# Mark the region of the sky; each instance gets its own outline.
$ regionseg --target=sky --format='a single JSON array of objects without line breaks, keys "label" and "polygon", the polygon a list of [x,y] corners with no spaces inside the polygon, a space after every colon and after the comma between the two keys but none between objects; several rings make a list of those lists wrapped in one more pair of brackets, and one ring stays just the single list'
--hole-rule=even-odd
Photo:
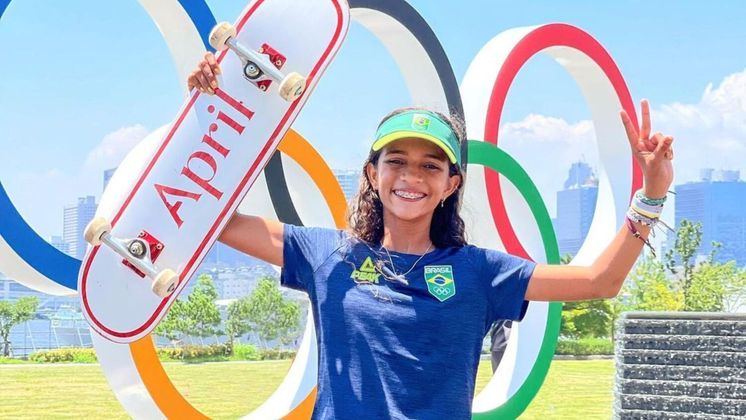
[{"label": "sky", "polygon": [[[0,23],[0,181],[25,219],[41,236],[62,235],[62,206],[73,204],[78,196],[101,195],[103,170],[115,166],[138,141],[173,118],[184,101],[184,90],[157,27],[135,0],[42,2],[18,0],[11,2]],[[557,22],[572,24],[590,33],[605,47],[620,68],[635,100],[649,99],[653,109],[653,130],[673,134],[676,140],[675,184],[697,180],[699,168],[739,169],[746,178],[746,44],[746,9],[736,1],[704,2],[644,1],[453,1],[411,0],[441,41],[460,81],[476,53],[496,34],[515,27]],[[307,137],[335,169],[360,168],[379,119],[393,109],[410,103],[402,78],[383,46],[361,26],[353,22],[346,42],[293,127]],[[589,111],[574,81],[550,58],[539,55],[530,60],[513,83],[503,117],[501,145],[523,165],[538,186],[553,215],[556,190],[561,189],[570,164],[580,159],[596,166],[595,138]],[[217,20],[234,21],[247,2],[243,0],[207,0]],[[674,221],[670,205],[663,217]]]}]

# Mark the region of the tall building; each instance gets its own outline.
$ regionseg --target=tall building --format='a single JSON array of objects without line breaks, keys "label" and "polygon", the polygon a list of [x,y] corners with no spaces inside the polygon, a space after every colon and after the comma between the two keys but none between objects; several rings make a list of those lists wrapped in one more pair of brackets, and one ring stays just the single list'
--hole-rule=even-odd
[{"label": "tall building", "polygon": [[582,244],[589,230],[593,218],[598,192],[598,181],[589,165],[584,162],[575,162],[571,167],[568,173],[568,177],[564,184],[564,189],[557,192],[557,216],[555,225],[560,253],[563,256],[567,254],[576,255]]},{"label": "tall building", "polygon": [[103,173],[103,190],[105,190],[110,180],[117,168],[113,168],[111,169],[105,170]]},{"label": "tall building", "polygon": [[68,254],[70,253],[69,248],[69,244],[64,241],[63,237],[57,236],[52,236],[50,239],[50,244],[55,248],[64,253]]},{"label": "tall building", "polygon": [[334,174],[341,186],[345,196],[348,201],[352,199],[357,192],[359,187],[359,183],[361,175],[361,171],[356,169],[348,169],[342,170],[338,169],[333,171]]},{"label": "tall building", "polygon": [[84,230],[87,224],[91,221],[95,214],[97,206],[94,196],[79,197],[77,204],[64,207],[63,230],[63,240],[68,246],[68,254],[78,259],[82,259],[85,253],[87,245],[83,237]]},{"label": "tall building", "polygon": [[722,262],[735,260],[740,267],[746,265],[746,212],[744,212],[744,203],[746,203],[746,182],[741,181],[739,171],[719,170],[708,169],[701,170],[701,176],[699,181],[682,184],[675,187],[676,196],[675,203],[675,222],[677,230],[684,219],[702,223],[703,233],[701,245],[698,251],[699,255],[708,255],[712,249],[712,242],[716,241],[723,245],[716,254],[716,260]]}]

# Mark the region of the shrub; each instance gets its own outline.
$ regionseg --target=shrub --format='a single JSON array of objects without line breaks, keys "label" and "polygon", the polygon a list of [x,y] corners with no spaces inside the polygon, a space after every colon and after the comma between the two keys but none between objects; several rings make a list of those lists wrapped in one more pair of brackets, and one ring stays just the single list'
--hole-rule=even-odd
[{"label": "shrub", "polygon": [[603,338],[564,339],[560,338],[557,343],[555,354],[560,355],[614,355],[614,345],[612,340]]},{"label": "shrub", "polygon": [[157,351],[160,360],[165,361],[206,362],[212,361],[245,360],[253,361],[262,360],[280,360],[293,358],[295,355],[295,351],[274,349],[263,350],[259,351],[255,346],[248,344],[234,344],[233,349],[233,355],[230,354],[230,346],[227,344],[217,344],[205,346],[191,346],[159,348]]},{"label": "shrub", "polygon": [[295,352],[290,350],[268,349],[266,350],[262,350],[260,356],[260,360],[279,360],[290,359],[295,356]]},{"label": "shrub", "polygon": [[225,344],[211,344],[213,345],[201,346],[188,345],[183,347],[175,347],[159,348],[157,351],[159,359],[167,361],[218,361],[227,360],[229,352],[229,347]]},{"label": "shrub", "polygon": [[63,363],[67,362],[78,363],[93,363],[97,362],[95,350],[91,348],[62,348],[48,351],[38,351],[33,353],[29,356],[29,360],[39,363]]},{"label": "shrub", "polygon": [[233,348],[233,354],[231,359],[236,360],[248,360],[254,361],[262,359],[260,353],[255,346],[248,344],[235,344]]}]

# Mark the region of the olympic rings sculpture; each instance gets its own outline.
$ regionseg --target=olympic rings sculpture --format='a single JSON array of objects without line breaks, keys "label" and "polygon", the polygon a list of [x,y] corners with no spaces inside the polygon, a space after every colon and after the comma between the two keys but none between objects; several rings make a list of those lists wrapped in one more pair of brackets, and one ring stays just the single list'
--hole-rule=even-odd
[{"label": "olympic rings sculpture", "polygon": [[[616,65],[600,44],[586,33],[570,25],[555,24],[513,29],[499,34],[483,47],[471,64],[460,87],[444,50],[428,23],[404,0],[350,0],[351,18],[377,36],[397,63],[414,103],[465,116],[470,140],[463,153],[469,166],[464,198],[474,212],[466,217],[472,242],[545,263],[559,263],[558,247],[549,216],[538,190],[518,163],[498,147],[498,127],[506,96],[514,77],[529,58],[538,53],[548,54],[564,67],[579,85],[591,110],[597,138],[608,140],[598,144],[601,161],[598,202],[590,231],[574,263],[591,263],[621,223],[632,192],[641,186],[641,175],[629,152],[617,111],[623,107],[634,120],[636,115],[630,94]],[[346,202],[337,182],[324,160],[300,134],[290,130],[265,170],[266,177],[257,182],[238,210],[276,218],[287,223],[343,227]],[[561,303],[531,302],[526,317],[511,335],[506,353],[494,376],[473,402],[474,418],[517,417],[539,391],[551,361],[559,329]],[[205,417],[178,392],[161,366],[151,336],[129,345],[114,344],[91,333],[102,369],[117,398],[132,417]],[[53,295],[74,295],[80,262],[53,248],[24,221],[0,182],[0,270],[28,287]],[[182,81],[208,46],[206,38],[216,21],[204,0],[138,0],[162,32]],[[309,418],[315,398],[317,348],[311,316],[289,374],[273,395],[248,417],[263,418]],[[132,151],[121,166],[134,165],[140,156],[160,138],[158,129]],[[11,1],[0,0],[0,21]],[[318,202],[326,202],[326,209],[310,205]],[[494,227],[485,226],[484,220],[493,220]],[[511,216],[531,213],[532,218]]]}]

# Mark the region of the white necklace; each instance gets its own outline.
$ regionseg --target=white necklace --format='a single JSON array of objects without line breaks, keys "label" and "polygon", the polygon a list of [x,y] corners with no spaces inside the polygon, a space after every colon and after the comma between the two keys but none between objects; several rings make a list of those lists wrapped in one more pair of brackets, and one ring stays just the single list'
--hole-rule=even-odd
[{"label": "white necklace", "polygon": [[392,271],[391,273],[383,273],[386,277],[390,277],[395,280],[405,285],[409,284],[407,278],[406,280],[406,275],[410,273],[427,253],[431,250],[433,244],[430,242],[429,246],[425,251],[413,264],[406,272],[402,273],[398,273],[394,264],[390,253],[387,248],[381,246],[387,254],[389,261],[391,265],[391,270],[389,270],[383,263],[381,267],[382,271]]}]

